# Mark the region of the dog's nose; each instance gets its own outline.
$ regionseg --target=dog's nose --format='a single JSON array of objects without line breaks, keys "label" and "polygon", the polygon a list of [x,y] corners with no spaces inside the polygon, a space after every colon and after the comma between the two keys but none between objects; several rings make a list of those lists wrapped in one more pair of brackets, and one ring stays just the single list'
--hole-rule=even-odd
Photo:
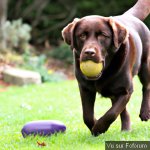
[{"label": "dog's nose", "polygon": [[90,56],[94,56],[96,53],[95,49],[91,48],[92,49],[87,49],[84,51],[85,55]]}]

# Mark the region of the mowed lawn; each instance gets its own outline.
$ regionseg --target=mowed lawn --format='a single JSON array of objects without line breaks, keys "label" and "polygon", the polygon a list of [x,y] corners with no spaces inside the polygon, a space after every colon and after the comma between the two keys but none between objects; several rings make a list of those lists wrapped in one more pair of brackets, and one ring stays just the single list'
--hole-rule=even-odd
[{"label": "mowed lawn", "polygon": [[[78,88],[77,81],[68,81],[52,83],[48,83],[40,85],[35,85],[20,87],[11,86],[4,91],[0,92],[0,150],[36,150],[40,149],[47,150],[105,150],[105,141],[135,140],[137,141],[142,140],[146,141],[150,140],[150,121],[146,122],[141,122],[138,116],[139,116],[140,107],[142,98],[141,85],[137,77],[134,80],[134,92],[128,105],[128,109],[130,113],[131,117],[132,125],[132,130],[129,132],[120,132],[120,117],[114,122],[106,133],[101,135],[97,137],[93,137],[88,129],[84,124],[82,118],[82,110]],[[62,121],[66,125],[67,129],[65,133],[61,133],[48,137],[32,136],[25,138],[22,137],[21,132],[23,125],[30,121],[34,120],[58,120]],[[96,118],[98,118],[102,115],[108,110],[111,105],[110,100],[103,98],[99,95],[97,96],[95,107]],[[37,141],[41,142],[45,142],[46,146],[42,147],[42,148],[38,146]]]}]

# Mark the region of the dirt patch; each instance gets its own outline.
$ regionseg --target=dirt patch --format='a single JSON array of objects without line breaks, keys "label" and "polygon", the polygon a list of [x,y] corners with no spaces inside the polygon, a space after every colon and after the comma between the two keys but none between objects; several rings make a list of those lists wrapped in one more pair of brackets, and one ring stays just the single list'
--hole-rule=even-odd
[{"label": "dirt patch", "polygon": [[1,79],[0,82],[0,92],[5,92],[9,86],[12,86],[10,84],[6,83]]}]

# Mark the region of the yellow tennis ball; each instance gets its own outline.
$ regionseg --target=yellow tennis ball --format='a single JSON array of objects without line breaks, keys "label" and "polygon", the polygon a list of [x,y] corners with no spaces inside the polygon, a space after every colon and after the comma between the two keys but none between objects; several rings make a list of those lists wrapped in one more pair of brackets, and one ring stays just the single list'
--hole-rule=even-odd
[{"label": "yellow tennis ball", "polygon": [[86,61],[80,62],[80,68],[83,74],[88,77],[94,77],[98,76],[101,72],[103,68],[103,64],[101,63],[96,63],[90,60],[88,60]]}]

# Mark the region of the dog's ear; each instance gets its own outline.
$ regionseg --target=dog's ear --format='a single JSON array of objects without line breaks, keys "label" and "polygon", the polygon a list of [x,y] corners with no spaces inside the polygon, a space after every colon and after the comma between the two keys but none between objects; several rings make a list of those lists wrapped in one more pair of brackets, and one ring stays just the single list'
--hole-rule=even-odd
[{"label": "dog's ear", "polygon": [[113,36],[114,44],[116,48],[119,48],[120,45],[125,42],[129,35],[128,31],[124,26],[117,22],[111,17],[109,19],[109,23],[111,27],[113,32]]},{"label": "dog's ear", "polygon": [[76,18],[73,20],[74,21],[70,23],[65,27],[64,28],[62,31],[62,36],[65,42],[69,45],[71,45],[72,33],[74,28],[76,24],[80,19]]}]

